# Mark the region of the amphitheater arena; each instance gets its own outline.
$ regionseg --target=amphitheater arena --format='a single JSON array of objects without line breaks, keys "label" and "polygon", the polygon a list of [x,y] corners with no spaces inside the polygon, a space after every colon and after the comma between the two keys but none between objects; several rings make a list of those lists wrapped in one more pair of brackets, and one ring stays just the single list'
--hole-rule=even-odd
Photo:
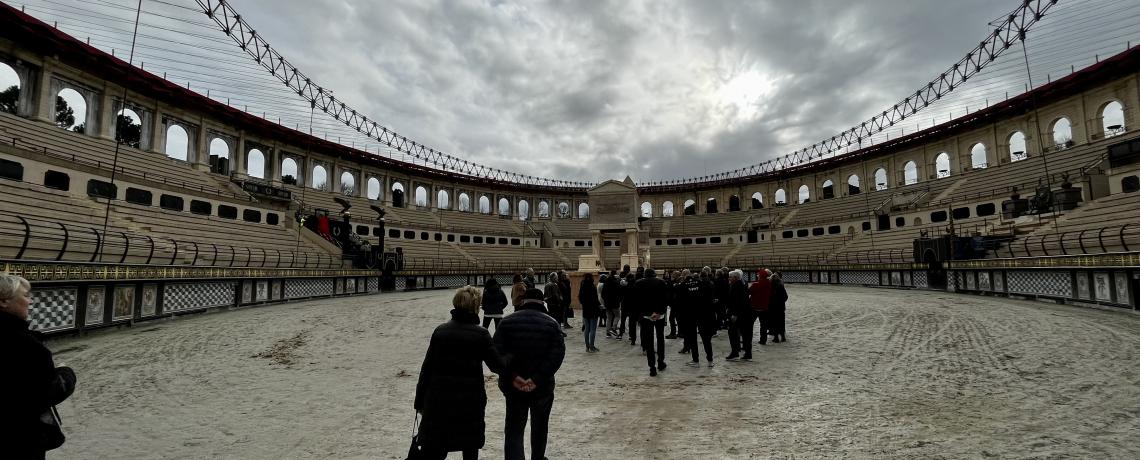
[{"label": "amphitheater arena", "polygon": [[[668,341],[669,370],[649,378],[637,346],[598,338],[600,353],[586,354],[578,329],[570,329],[552,420],[549,458],[980,458],[1140,458],[1140,377],[1137,372],[1140,318],[1135,315],[1140,276],[1140,46],[1097,59],[1097,63],[936,126],[822,159],[754,173],[640,184],[628,178],[595,184],[519,181],[491,174],[482,176],[372,154],[258,117],[141,70],[8,5],[0,5],[0,64],[19,77],[17,104],[0,115],[0,266],[33,282],[32,328],[45,333],[58,363],[74,367],[80,379],[76,393],[59,407],[69,441],[48,458],[404,458],[411,432],[416,377],[432,328],[447,318],[452,288],[535,269],[540,282],[554,269],[579,274],[629,263],[663,269],[722,267],[781,270],[789,288],[788,342],[757,347],[755,361],[687,369]],[[502,399],[488,370],[488,442],[483,455],[502,456]],[[61,129],[54,115],[62,91],[77,92],[86,104],[84,129]],[[116,132],[116,114],[129,109],[138,123],[132,138]],[[186,138],[185,160],[169,157],[167,136]],[[718,359],[728,352],[723,333],[713,341]],[[1122,112],[1123,122],[1105,126],[1107,111]],[[264,162],[262,171],[248,170],[252,156]]]}]

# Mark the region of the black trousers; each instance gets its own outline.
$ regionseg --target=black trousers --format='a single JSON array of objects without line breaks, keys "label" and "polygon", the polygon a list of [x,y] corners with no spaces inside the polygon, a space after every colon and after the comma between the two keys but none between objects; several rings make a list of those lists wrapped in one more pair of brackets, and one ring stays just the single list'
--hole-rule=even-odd
[{"label": "black trousers", "polygon": [[678,331],[678,326],[679,322],[677,313],[677,309],[671,306],[668,308],[669,318],[669,325],[670,329],[669,336],[676,336]]},{"label": "black trousers", "polygon": [[482,325],[485,329],[489,329],[489,327],[493,319],[496,329],[498,329],[499,323],[502,318],[495,318],[484,316],[482,323]]},{"label": "black trousers", "polygon": [[772,326],[771,321],[771,313],[767,311],[762,312],[757,312],[757,316],[759,321],[760,329],[759,333],[760,337],[759,344],[766,344],[768,336]]},{"label": "black trousers", "polygon": [[[641,318],[641,335],[642,345],[646,352],[647,362],[650,369],[656,369],[664,364],[665,356],[665,345],[664,332],[666,321],[664,318],[654,321],[647,318]],[[656,340],[654,343],[654,334],[656,334]]]},{"label": "black trousers", "polygon": [[696,343],[698,334],[702,343],[705,353],[707,361],[712,362],[712,336],[719,328],[718,322],[715,318],[704,322],[698,328],[695,321],[684,328],[685,334],[685,347],[689,349],[691,353],[693,362],[699,362],[699,351]]},{"label": "black trousers", "polygon": [[751,356],[753,332],[754,323],[756,319],[755,314],[751,311],[739,313],[735,321],[730,322],[728,331],[731,353],[735,355],[743,351],[743,356]]},{"label": "black trousers", "polygon": [[505,394],[505,431],[504,452],[506,460],[525,460],[524,445],[524,434],[528,416],[531,420],[531,459],[544,459],[547,442],[550,415],[554,399],[553,388],[540,392],[525,393],[514,391]]},{"label": "black trousers", "polygon": [[636,342],[637,338],[637,325],[639,320],[636,316],[625,311],[623,306],[622,319],[622,328],[619,332],[625,333],[625,327],[628,322],[628,332],[631,343]]},{"label": "black trousers", "polygon": [[[426,449],[421,453],[423,460],[442,460],[446,458],[449,453],[441,450],[432,450]],[[466,450],[462,451],[462,456],[463,460],[477,460],[479,456],[478,454],[479,450],[475,449],[473,450]]]}]

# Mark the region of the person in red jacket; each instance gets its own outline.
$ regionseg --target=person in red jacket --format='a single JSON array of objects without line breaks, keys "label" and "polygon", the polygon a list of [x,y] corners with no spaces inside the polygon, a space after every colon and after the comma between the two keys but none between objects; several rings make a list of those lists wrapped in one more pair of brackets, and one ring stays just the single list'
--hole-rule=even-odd
[{"label": "person in red jacket", "polygon": [[[759,321],[760,325],[760,339],[758,343],[762,345],[766,344],[768,334],[771,324],[769,309],[769,302],[771,294],[771,283],[769,279],[770,274],[768,270],[762,268],[757,271],[757,277],[755,281],[749,285],[750,304],[755,316]],[[747,327],[752,328],[751,323]]]}]

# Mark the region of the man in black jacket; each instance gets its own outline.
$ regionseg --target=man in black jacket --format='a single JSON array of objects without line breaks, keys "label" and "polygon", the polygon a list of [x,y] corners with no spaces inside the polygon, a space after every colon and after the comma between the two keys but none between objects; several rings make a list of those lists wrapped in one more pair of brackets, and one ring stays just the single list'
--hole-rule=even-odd
[{"label": "man in black jacket", "polygon": [[686,301],[686,307],[683,313],[682,321],[686,347],[691,353],[692,358],[691,365],[699,365],[699,352],[697,346],[697,339],[698,333],[705,352],[707,362],[709,367],[714,366],[711,340],[714,333],[718,330],[719,326],[713,303],[713,285],[709,278],[711,270],[701,271],[699,276],[692,276],[685,285],[687,290]]},{"label": "man in black jacket", "polygon": [[749,302],[749,296],[747,288],[742,279],[744,274],[738,269],[730,272],[729,277],[728,302],[727,307],[730,317],[730,324],[728,332],[731,350],[726,359],[731,360],[737,359],[743,350],[743,360],[752,360],[751,350],[752,346],[753,325],[755,321],[754,313]]},{"label": "man in black jacket", "polygon": [[555,376],[565,357],[565,344],[560,325],[547,312],[542,301],[543,292],[529,288],[519,309],[505,317],[497,328],[494,338],[495,346],[508,363],[509,372],[500,375],[499,386],[506,400],[504,457],[509,460],[524,459],[523,437],[529,415],[531,419],[531,458],[540,459],[544,457],[547,441],[549,418],[554,400]]},{"label": "man in black jacket", "polygon": [[[654,269],[645,269],[644,278],[635,282],[634,296],[639,307],[638,313],[641,330],[642,345],[646,352],[647,360],[651,376],[656,376],[658,370],[665,370],[664,339],[664,330],[666,322],[666,306],[668,301],[669,289],[665,282],[657,277]],[[656,343],[653,341],[656,333]]]},{"label": "man in black jacket", "polygon": [[[0,367],[4,375],[0,379],[0,397],[4,398],[0,406],[0,459],[43,459],[47,450],[57,448],[64,440],[58,424],[54,407],[70,396],[74,390],[76,378],[74,372],[68,367],[55,367],[51,352],[42,345],[39,333],[28,330],[29,306],[31,302],[30,285],[24,278],[12,275],[0,275]],[[43,420],[53,420],[50,425]]]}]

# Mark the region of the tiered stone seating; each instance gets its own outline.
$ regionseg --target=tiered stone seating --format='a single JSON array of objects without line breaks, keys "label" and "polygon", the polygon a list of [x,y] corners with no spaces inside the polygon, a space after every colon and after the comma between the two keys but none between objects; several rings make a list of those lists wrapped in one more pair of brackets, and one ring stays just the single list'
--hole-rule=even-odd
[{"label": "tiered stone seating", "polygon": [[[1043,225],[1031,233],[1010,243],[1013,247],[1015,255],[1025,256],[1024,244],[1028,241],[1028,246],[1033,255],[1043,255],[1078,254],[1082,252],[1081,243],[1084,243],[1084,252],[1095,253],[1120,251],[1140,248],[1140,224],[1134,224],[1122,229],[1122,225],[1140,222],[1140,193],[1119,193],[1094,200],[1068,213],[1057,220],[1056,225],[1050,224]],[[1004,251],[1000,251],[998,256],[1009,255]]]},{"label": "tiered stone seating", "polygon": [[[61,260],[70,261],[90,261],[98,243],[95,231],[102,233],[104,216],[103,205],[84,199],[77,199],[65,192],[27,183],[0,179],[0,215],[3,222],[0,226],[0,253],[6,258],[14,258],[22,245],[25,230],[32,231],[32,237],[23,255],[24,259],[56,260],[66,240],[67,246]],[[119,225],[117,221],[110,221],[108,227],[110,233],[130,230]],[[16,217],[22,217],[28,220],[29,229]]]},{"label": "tiered stone seating", "polygon": [[766,214],[760,211],[737,211],[733,212],[724,212],[712,214],[694,215],[680,215],[669,217],[658,217],[646,222],[658,221],[660,225],[664,227],[665,221],[669,222],[667,233],[650,234],[654,236],[664,236],[689,235],[698,233],[703,234],[733,233],[738,232],[741,225],[752,214]]}]

